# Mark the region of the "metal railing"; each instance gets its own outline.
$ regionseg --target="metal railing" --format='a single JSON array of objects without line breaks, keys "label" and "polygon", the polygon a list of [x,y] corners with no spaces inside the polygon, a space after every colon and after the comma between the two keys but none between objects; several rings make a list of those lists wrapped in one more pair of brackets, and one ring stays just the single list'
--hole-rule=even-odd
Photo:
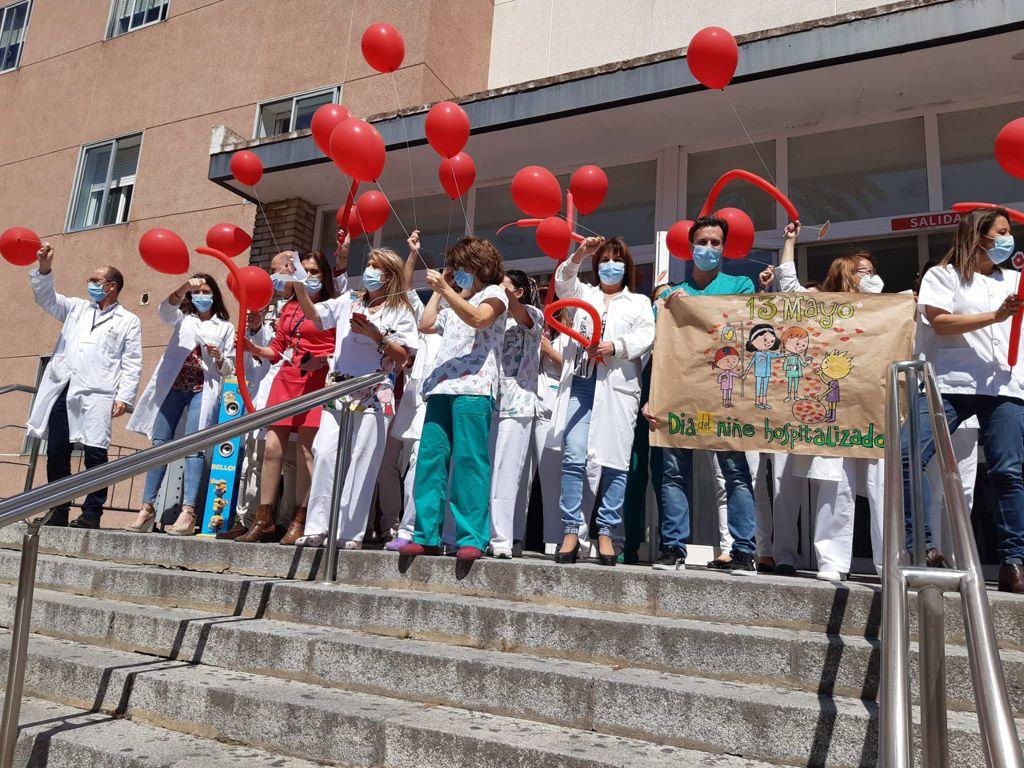
[{"label": "metal railing", "polygon": [[[26,470],[26,477],[24,483],[24,491],[28,491],[33,487],[40,449],[41,441],[38,437],[29,436],[29,458]],[[0,386],[0,395],[18,392],[22,393],[33,394],[37,394],[37,388],[28,385],[16,384]]]},{"label": "metal railing", "polygon": [[[28,522],[28,529],[22,539],[21,558],[2,723],[0,727],[0,768],[12,768],[18,730],[39,545],[38,536],[40,526],[46,522],[51,508],[71,501],[75,498],[186,456],[208,445],[242,436],[284,419],[376,385],[385,380],[386,374],[375,373],[341,382],[272,407],[182,437],[64,479],[31,490],[31,477],[27,478],[27,489],[22,494],[0,502],[0,527],[24,520]],[[349,462],[348,442],[352,431],[350,408],[338,410],[341,419],[326,555],[320,581],[333,582],[336,578],[338,509],[342,486]]]},{"label": "metal railing", "polygon": [[[894,363],[888,370],[886,393],[886,428],[883,593],[881,676],[879,692],[879,768],[913,768],[914,758],[909,665],[908,590],[917,590],[919,664],[918,669],[922,765],[931,768],[946,768],[950,765],[946,710],[944,612],[944,592],[959,593],[964,620],[968,656],[987,768],[1024,768],[1024,761],[1007,692],[993,626],[984,577],[940,395],[932,366],[924,360]],[[922,382],[939,466],[952,546],[952,570],[926,567],[923,489],[919,419]],[[913,551],[908,557],[905,527],[901,432],[900,373],[905,381]]]}]

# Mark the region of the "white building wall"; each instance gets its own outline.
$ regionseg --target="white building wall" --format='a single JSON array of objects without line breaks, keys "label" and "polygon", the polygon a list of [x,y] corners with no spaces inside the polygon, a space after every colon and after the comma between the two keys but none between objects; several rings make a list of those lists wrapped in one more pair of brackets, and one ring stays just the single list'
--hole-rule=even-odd
[{"label": "white building wall", "polygon": [[696,32],[707,26],[721,26],[738,35],[881,6],[877,0],[495,0],[488,87],[496,88],[685,47]]}]

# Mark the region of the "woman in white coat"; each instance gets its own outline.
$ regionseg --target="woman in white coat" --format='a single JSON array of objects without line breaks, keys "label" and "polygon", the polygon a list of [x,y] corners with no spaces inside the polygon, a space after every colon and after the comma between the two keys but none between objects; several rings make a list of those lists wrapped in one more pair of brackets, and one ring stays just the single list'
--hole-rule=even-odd
[{"label": "woman in white coat", "polygon": [[[222,378],[233,373],[234,332],[219,286],[211,276],[200,273],[192,277],[164,300],[158,308],[159,319],[174,329],[164,352],[126,428],[149,437],[155,447],[173,439],[183,413],[188,410],[185,434],[197,432],[214,424],[217,417]],[[173,535],[191,535],[195,527],[199,487],[205,463],[203,452],[199,451],[186,457],[184,491],[180,515],[177,520],[166,532]],[[146,476],[141,509],[135,522],[125,528],[131,531],[144,532],[153,530],[156,516],[154,504],[166,471],[166,465],[149,471]]]},{"label": "woman in white coat", "polygon": [[[632,255],[622,239],[587,238],[570,259],[563,262],[556,271],[556,291],[559,297],[581,299],[595,308],[602,324],[602,336],[586,349],[572,340],[567,346],[549,441],[563,444],[561,507],[564,538],[554,560],[563,563],[575,563],[580,546],[579,526],[585,522],[582,509],[588,459],[601,467],[601,502],[598,514],[598,552],[601,565],[615,566],[616,556],[613,538],[620,526],[636,419],[640,409],[642,368],[654,342],[655,324],[651,302],[646,296],[632,292],[634,273]],[[594,332],[589,314],[576,309],[573,328],[586,338]],[[584,257],[590,255],[592,271],[599,279],[598,285],[583,284],[577,276]]]}]

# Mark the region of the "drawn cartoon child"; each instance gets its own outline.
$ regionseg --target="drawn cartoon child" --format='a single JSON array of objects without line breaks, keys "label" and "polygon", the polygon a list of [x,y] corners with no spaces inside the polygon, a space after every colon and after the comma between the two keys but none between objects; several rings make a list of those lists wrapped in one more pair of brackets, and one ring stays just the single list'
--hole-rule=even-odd
[{"label": "drawn cartoon child", "polygon": [[809,332],[798,325],[785,330],[780,338],[781,347],[783,352],[787,353],[783,361],[783,368],[787,381],[787,395],[784,402],[789,402],[798,398],[800,382],[804,374],[804,369],[813,359],[805,354],[809,344]]},{"label": "drawn cartoon child", "polygon": [[733,347],[726,346],[716,350],[714,361],[709,363],[712,369],[717,372],[717,381],[721,389],[723,407],[733,407],[732,396],[735,380],[741,377],[737,370],[740,364],[739,352]]},{"label": "drawn cartoon child", "polygon": [[764,410],[769,410],[773,407],[767,403],[767,393],[774,360],[785,357],[785,355],[775,352],[780,347],[780,340],[773,326],[766,323],[754,324],[746,343],[746,350],[753,353],[749,363],[743,373],[745,377],[753,368],[755,379],[755,407]]},{"label": "drawn cartoon child", "polygon": [[840,390],[839,381],[851,374],[854,362],[847,351],[833,351],[828,353],[822,361],[817,375],[827,387],[826,391],[818,396],[818,400],[824,402],[827,410],[825,422],[834,423],[836,419],[836,407],[840,400]]}]

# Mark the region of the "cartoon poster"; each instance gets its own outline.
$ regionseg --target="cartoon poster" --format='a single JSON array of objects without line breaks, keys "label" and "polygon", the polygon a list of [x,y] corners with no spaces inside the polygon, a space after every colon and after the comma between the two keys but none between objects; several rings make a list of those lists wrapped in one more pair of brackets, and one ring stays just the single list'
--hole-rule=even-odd
[{"label": "cartoon poster", "polygon": [[911,358],[915,328],[913,296],[833,293],[772,293],[730,296],[679,296],[666,308],[659,302],[649,410],[661,422],[651,439],[651,445],[722,450],[769,451],[816,455],[882,458],[885,446],[885,376],[889,363]]},{"label": "cartoon poster", "polygon": [[[217,533],[227,530],[229,519],[235,507],[242,450],[242,437],[237,437],[231,440],[224,441],[213,446],[205,508],[200,536],[213,536]],[[237,380],[233,378],[225,379],[222,389],[218,423],[222,424],[241,416],[244,410],[238,390]]]}]

